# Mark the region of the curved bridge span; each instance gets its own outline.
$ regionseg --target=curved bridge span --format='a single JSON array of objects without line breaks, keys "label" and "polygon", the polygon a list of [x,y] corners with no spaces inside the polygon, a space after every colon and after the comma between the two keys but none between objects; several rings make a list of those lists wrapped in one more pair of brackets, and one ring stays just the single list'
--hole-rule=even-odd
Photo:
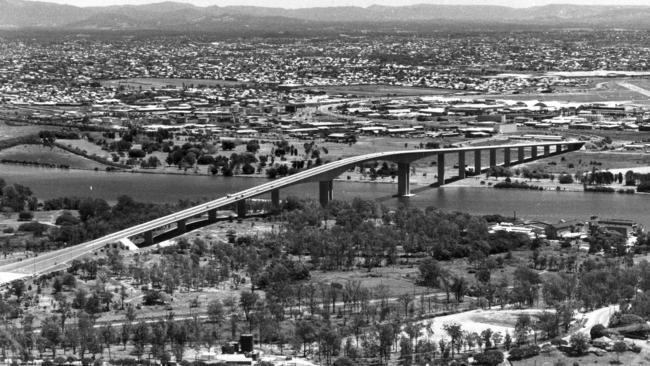
[{"label": "curved bridge span", "polygon": [[[0,284],[8,282],[15,278],[38,275],[58,270],[74,259],[112,243],[142,236],[146,245],[154,244],[154,232],[171,227],[176,227],[173,231],[167,233],[166,238],[181,235],[197,225],[188,225],[188,219],[207,214],[206,224],[217,222],[217,209],[236,204],[238,217],[246,216],[246,200],[270,192],[273,206],[280,207],[280,189],[305,182],[319,182],[319,201],[323,206],[333,199],[333,179],[359,164],[370,161],[389,161],[397,164],[398,170],[397,196],[409,196],[410,163],[420,159],[430,157],[437,157],[437,186],[441,186],[452,181],[465,178],[466,172],[466,155],[473,155],[473,171],[478,174],[496,166],[510,166],[577,150],[583,146],[585,142],[573,142],[559,141],[491,146],[481,146],[435,149],[423,149],[381,152],[346,158],[308,169],[293,175],[278,179],[238,192],[141,224],[102,237],[88,242],[40,255],[32,259],[0,266]],[[458,156],[458,175],[445,179],[445,156],[453,154]],[[482,164],[483,153],[487,153],[489,164],[484,168]],[[504,160],[497,163],[497,151]]]}]

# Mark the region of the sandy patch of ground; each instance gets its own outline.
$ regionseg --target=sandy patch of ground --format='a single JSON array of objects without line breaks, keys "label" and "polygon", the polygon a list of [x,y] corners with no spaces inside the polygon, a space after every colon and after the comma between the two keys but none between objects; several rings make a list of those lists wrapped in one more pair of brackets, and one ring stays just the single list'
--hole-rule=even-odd
[{"label": "sandy patch of ground", "polygon": [[[503,336],[507,333],[513,334],[515,325],[517,318],[520,314],[525,314],[534,315],[542,312],[541,309],[498,310],[483,310],[479,309],[460,313],[437,317],[433,319],[422,321],[421,323],[433,331],[432,339],[437,342],[441,339],[448,339],[448,336],[444,329],[445,324],[457,324],[461,325],[461,329],[471,333],[475,332],[479,334],[484,330],[489,328],[494,332],[500,332]],[[428,338],[428,332],[423,330],[422,335]]]}]

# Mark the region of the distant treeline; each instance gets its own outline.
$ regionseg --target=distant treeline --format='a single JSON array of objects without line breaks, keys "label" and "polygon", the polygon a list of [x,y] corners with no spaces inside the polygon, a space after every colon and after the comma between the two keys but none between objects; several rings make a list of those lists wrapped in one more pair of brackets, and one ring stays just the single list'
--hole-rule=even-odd
[{"label": "distant treeline", "polygon": [[44,163],[43,162],[33,161],[18,160],[10,159],[2,159],[1,158],[0,163],[9,164],[25,165],[42,167],[51,168],[70,169],[70,166],[67,164]]}]

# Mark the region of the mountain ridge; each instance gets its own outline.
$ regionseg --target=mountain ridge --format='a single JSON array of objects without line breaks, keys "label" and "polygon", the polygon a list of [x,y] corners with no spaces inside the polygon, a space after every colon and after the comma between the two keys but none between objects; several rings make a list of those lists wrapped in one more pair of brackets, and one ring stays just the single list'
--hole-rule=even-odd
[{"label": "mountain ridge", "polygon": [[263,30],[268,24],[277,28],[303,26],[310,27],[325,23],[336,24],[375,23],[389,22],[398,23],[422,23],[440,21],[449,23],[460,22],[468,24],[510,24],[517,25],[611,27],[650,28],[650,6],[586,5],[558,4],[521,8],[491,5],[453,5],[419,4],[403,6],[372,5],[367,7],[346,6],[342,7],[319,7],[292,9],[250,6],[211,6],[201,7],[190,4],[170,1],[140,5],[116,5],[101,7],[81,7],[36,1],[18,0],[0,0],[0,28],[24,28],[31,27],[71,29],[187,29],[220,30],[226,20],[233,27],[258,27]]}]

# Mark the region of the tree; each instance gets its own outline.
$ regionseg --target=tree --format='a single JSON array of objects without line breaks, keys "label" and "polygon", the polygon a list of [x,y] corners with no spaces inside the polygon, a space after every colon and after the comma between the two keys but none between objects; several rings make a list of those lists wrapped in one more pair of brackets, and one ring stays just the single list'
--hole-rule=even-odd
[{"label": "tree", "polygon": [[498,365],[504,361],[504,356],[502,352],[498,350],[489,350],[484,353],[476,355],[474,358],[476,365],[494,366]]},{"label": "tree", "polygon": [[115,341],[116,337],[115,331],[114,331],[112,326],[109,324],[105,324],[100,330],[99,336],[100,336],[102,341],[105,345],[108,351],[108,359],[112,359],[111,356],[111,344]]},{"label": "tree", "polygon": [[607,335],[605,331],[605,326],[601,324],[596,324],[591,328],[590,332],[590,336],[592,340],[595,339],[600,338]]},{"label": "tree", "polygon": [[538,320],[538,325],[540,330],[545,333],[547,339],[553,338],[558,335],[558,331],[559,321],[557,313],[553,313],[544,311],[538,316],[539,322]]},{"label": "tree", "polygon": [[13,293],[18,299],[19,300],[21,299],[26,289],[26,286],[23,280],[16,280],[11,283],[11,293]]},{"label": "tree", "polygon": [[96,342],[96,334],[94,326],[95,322],[93,317],[87,313],[83,311],[78,314],[77,328],[79,344],[80,351],[79,352],[82,360],[86,351],[93,349],[94,345]]},{"label": "tree", "polygon": [[461,338],[463,334],[462,332],[461,325],[454,323],[449,323],[451,324],[447,324],[443,325],[443,328],[451,338],[451,347],[450,345],[452,358],[453,358],[454,354],[454,349],[457,345]]},{"label": "tree", "polygon": [[245,163],[242,168],[242,173],[248,175],[253,174],[255,173],[255,169],[251,164],[247,163]]},{"label": "tree", "polygon": [[510,335],[507,331],[504,340],[504,346],[506,350],[510,350],[512,344],[512,340]]},{"label": "tree", "polygon": [[246,151],[252,153],[257,153],[257,152],[260,148],[259,143],[257,140],[249,140],[246,145]]},{"label": "tree", "polygon": [[616,352],[617,356],[617,363],[620,363],[620,353],[622,353],[626,351],[627,350],[627,346],[625,342],[621,341],[617,341],[619,342],[615,342],[613,346],[613,351]]},{"label": "tree", "polygon": [[43,322],[41,326],[41,335],[46,341],[47,347],[51,349],[53,359],[56,355],[56,350],[59,345],[62,341],[63,335],[58,317],[55,314],[46,318]]},{"label": "tree", "polygon": [[34,217],[33,213],[28,211],[23,211],[19,213],[18,221],[31,221]]},{"label": "tree", "polygon": [[133,329],[133,344],[135,349],[134,352],[138,357],[139,360],[144,353],[145,345],[150,342],[150,329],[148,324],[141,320]]},{"label": "tree", "polygon": [[223,140],[221,146],[222,150],[233,150],[235,147],[236,146],[234,142],[229,140],[225,140],[224,142]]},{"label": "tree", "polygon": [[208,317],[210,321],[214,326],[214,334],[218,337],[219,333],[219,329],[225,318],[225,313],[224,308],[222,302],[218,299],[214,299],[208,303],[207,311]]},{"label": "tree", "polygon": [[516,340],[518,344],[526,343],[529,333],[532,329],[532,320],[529,314],[519,314],[515,326],[515,334]]},{"label": "tree", "polygon": [[570,344],[574,352],[579,355],[585,354],[589,348],[589,336],[579,332],[573,334],[570,338]]},{"label": "tree", "polygon": [[451,289],[455,296],[457,302],[462,302],[464,296],[468,289],[468,285],[467,282],[464,277],[460,276],[456,276],[452,279],[451,288]]},{"label": "tree", "polygon": [[249,328],[252,332],[252,325],[251,312],[259,300],[259,294],[249,291],[242,291],[240,294],[240,305],[245,314],[246,319],[249,323]]},{"label": "tree", "polygon": [[306,351],[307,344],[311,344],[316,338],[316,330],[313,323],[311,321],[301,320],[296,323],[295,333],[298,340],[300,340],[303,346],[303,357],[306,357],[307,354]]},{"label": "tree", "polygon": [[413,298],[409,293],[405,293],[399,296],[398,297],[398,302],[403,305],[404,309],[404,316],[408,318],[408,309],[410,304],[413,300]]},{"label": "tree", "polygon": [[488,349],[492,347],[492,335],[493,333],[491,329],[490,328],[486,328],[488,329],[483,330],[480,335],[483,339],[483,341],[485,349]]}]

